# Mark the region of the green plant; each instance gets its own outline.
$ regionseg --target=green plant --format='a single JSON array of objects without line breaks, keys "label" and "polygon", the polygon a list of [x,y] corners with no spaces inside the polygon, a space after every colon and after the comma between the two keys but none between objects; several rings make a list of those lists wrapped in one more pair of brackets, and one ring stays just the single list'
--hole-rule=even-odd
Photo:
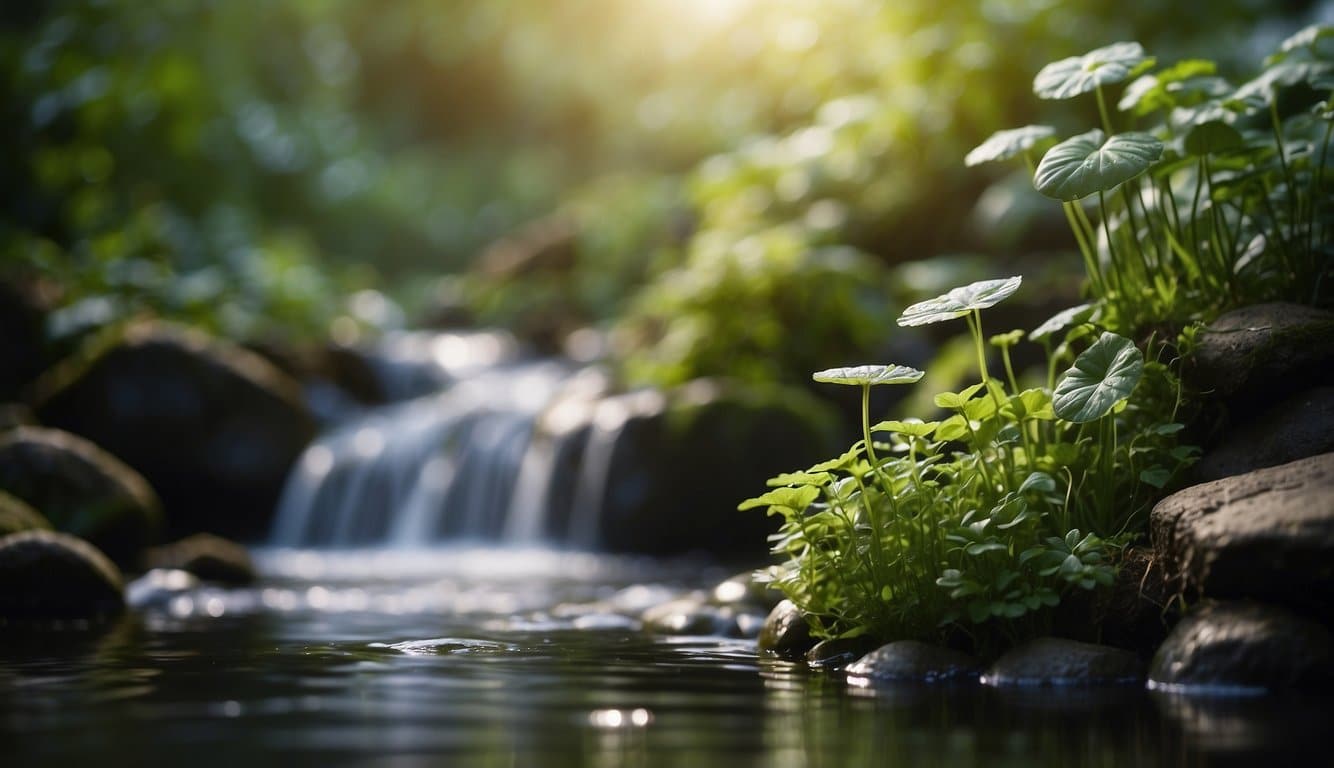
[{"label": "green plant", "polygon": [[[1043,630],[1063,593],[1111,583],[1118,550],[1141,527],[1151,496],[1136,491],[1146,471],[1160,488],[1192,458],[1170,443],[1179,425],[1153,422],[1162,410],[1155,394],[1169,377],[1165,365],[1145,361],[1131,340],[1104,330],[1052,387],[1020,389],[1008,353],[1024,334],[1016,331],[991,338],[1005,367],[1005,382],[989,376],[981,313],[1015,292],[1022,282],[1018,277],[972,283],[906,309],[897,323],[912,326],[965,318],[972,339],[980,381],[959,392],[938,393],[934,403],[946,413],[940,421],[893,420],[871,424],[867,405],[871,385],[917,382],[922,372],[900,366],[862,366],[815,373],[815,381],[860,386],[863,394],[862,439],[839,458],[770,480],[771,491],[742,503],[740,509],[764,508],[783,519],[772,550],[786,560],[766,576],[805,612],[821,636],[936,637],[962,632],[986,649]],[[1076,324],[1054,357],[1082,345],[1097,329],[1078,311],[1065,319]],[[1132,405],[1138,387],[1152,381],[1141,406]],[[1058,318],[1043,324],[1044,340],[1063,322]]]}]

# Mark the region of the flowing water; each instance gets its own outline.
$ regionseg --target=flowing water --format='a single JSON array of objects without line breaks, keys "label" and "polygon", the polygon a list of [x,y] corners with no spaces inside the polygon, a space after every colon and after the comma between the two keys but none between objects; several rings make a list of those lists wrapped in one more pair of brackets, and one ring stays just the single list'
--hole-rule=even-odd
[{"label": "flowing water", "polygon": [[757,656],[752,640],[657,636],[641,632],[634,617],[642,607],[723,579],[727,573],[692,562],[661,562],[550,551],[469,548],[420,551],[319,552],[295,550],[260,553],[263,581],[247,590],[200,587],[163,596],[110,627],[35,634],[0,632],[0,733],[5,765],[222,765],[699,766],[1098,766],[1322,764],[1329,703],[1279,698],[1181,700],[1134,689],[1004,692],[974,687],[851,688],[835,675]]},{"label": "flowing water", "polygon": [[617,446],[627,422],[662,406],[655,392],[611,394],[598,371],[561,362],[517,360],[512,343],[494,334],[408,334],[390,339],[377,363],[395,404],[351,415],[308,449],[288,482],[269,549],[257,552],[261,581],[245,589],[167,584],[130,590],[135,609],[114,624],[36,631],[0,626],[0,765],[307,765],[352,764],[498,766],[1095,766],[1331,764],[1323,749],[1330,701],[1285,698],[1183,699],[1132,689],[1002,692],[977,686],[856,688],[832,673],[758,656],[753,640],[708,636],[666,636],[643,631],[644,609],[713,585],[732,574],[708,563],[579,553],[596,545]]}]

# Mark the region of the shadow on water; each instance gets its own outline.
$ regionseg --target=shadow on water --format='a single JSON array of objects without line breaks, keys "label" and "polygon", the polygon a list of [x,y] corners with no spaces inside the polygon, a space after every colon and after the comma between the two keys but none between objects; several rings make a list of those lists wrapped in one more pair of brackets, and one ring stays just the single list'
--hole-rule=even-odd
[{"label": "shadow on water", "polygon": [[[635,583],[655,594],[678,594],[714,578],[694,567],[649,573],[644,563],[606,565],[605,559],[528,559],[534,571],[482,578],[468,564],[447,575],[425,571],[366,577],[373,564],[331,568],[328,557],[287,560],[254,590],[199,590],[182,600],[104,625],[56,632],[0,631],[0,731],[8,765],[103,764],[118,765],[431,764],[493,766],[782,766],[1165,765],[1330,764],[1324,749],[1329,700],[1179,699],[1134,689],[997,691],[970,686],[852,688],[833,676],[756,655],[753,641],[651,636],[630,626],[578,631],[558,606],[607,599]],[[535,582],[534,573],[553,568],[566,574]]]}]

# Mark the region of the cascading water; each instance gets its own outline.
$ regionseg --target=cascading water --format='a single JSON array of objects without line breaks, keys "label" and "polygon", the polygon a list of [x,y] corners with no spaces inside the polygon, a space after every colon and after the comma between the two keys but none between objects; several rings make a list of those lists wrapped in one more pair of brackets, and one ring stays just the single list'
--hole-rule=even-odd
[{"label": "cascading water", "polygon": [[306,450],[290,476],[279,507],[271,541],[276,545],[352,547],[379,545],[423,546],[448,539],[517,542],[557,541],[589,548],[597,544],[597,514],[619,428],[631,411],[643,409],[648,393],[597,400],[607,392],[606,378],[597,370],[554,360],[516,361],[512,342],[494,334],[410,334],[387,340],[385,356],[374,361],[388,392],[402,396],[433,389],[433,393],[365,411],[325,434]]}]

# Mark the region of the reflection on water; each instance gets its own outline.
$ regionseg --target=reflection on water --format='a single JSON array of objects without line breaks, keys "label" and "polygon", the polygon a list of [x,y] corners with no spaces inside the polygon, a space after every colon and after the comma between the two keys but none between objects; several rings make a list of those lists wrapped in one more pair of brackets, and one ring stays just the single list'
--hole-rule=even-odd
[{"label": "reflection on water", "polygon": [[757,659],[750,641],[694,637],[652,637],[641,634],[631,616],[645,606],[717,581],[727,574],[691,565],[540,552],[455,551],[451,552],[317,555],[299,552],[260,553],[266,578],[252,590],[193,588],[107,627],[38,634],[0,629],[0,728],[7,764],[315,764],[374,761],[393,765],[570,766],[1165,765],[1330,764],[1322,749],[1330,700],[1186,700],[1135,690],[1002,692],[974,687],[850,688],[834,677],[775,660]]}]

